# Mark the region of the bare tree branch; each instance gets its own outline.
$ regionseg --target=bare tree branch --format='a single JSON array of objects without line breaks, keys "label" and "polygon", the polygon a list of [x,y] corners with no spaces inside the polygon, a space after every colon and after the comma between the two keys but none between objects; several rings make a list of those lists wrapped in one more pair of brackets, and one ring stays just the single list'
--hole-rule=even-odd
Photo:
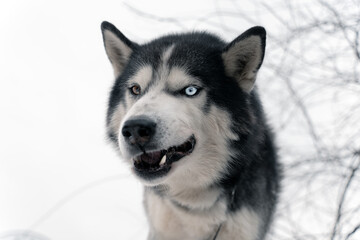
[{"label": "bare tree branch", "polygon": [[176,25],[182,29],[185,30],[187,29],[185,25],[180,22],[177,18],[163,17],[159,17],[156,15],[151,14],[143,11],[141,11],[136,8],[125,2],[123,4],[131,11],[136,14],[142,17],[157,21],[161,22],[172,23]]},{"label": "bare tree branch", "polygon": [[345,239],[346,240],[348,239],[360,229],[360,224],[359,224],[349,233],[348,233]]},{"label": "bare tree branch", "polygon": [[340,202],[339,202],[337,211],[336,218],[334,225],[332,229],[332,233],[330,239],[333,240],[335,238],[342,215],[342,210],[345,200],[347,193],[348,195],[348,190],[352,182],[357,171],[359,170],[360,166],[360,157],[355,158],[359,160],[357,164],[352,170],[350,173],[345,185],[345,186],[341,195]]}]

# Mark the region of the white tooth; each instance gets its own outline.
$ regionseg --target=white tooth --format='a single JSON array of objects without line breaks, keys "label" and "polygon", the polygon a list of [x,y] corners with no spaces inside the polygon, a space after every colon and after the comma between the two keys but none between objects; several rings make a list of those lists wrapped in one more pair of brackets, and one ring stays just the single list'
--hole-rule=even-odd
[{"label": "white tooth", "polygon": [[164,165],[166,161],[166,155],[164,155],[161,160],[159,165]]}]

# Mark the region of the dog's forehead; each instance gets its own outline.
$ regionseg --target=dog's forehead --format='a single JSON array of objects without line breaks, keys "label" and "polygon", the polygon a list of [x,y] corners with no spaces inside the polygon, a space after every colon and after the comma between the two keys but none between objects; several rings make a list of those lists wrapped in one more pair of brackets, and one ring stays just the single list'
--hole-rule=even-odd
[{"label": "dog's forehead", "polygon": [[138,64],[145,65],[147,64],[152,65],[154,69],[159,68],[162,64],[167,63],[170,67],[175,66],[188,69],[190,73],[194,69],[198,69],[203,66],[216,65],[221,58],[221,53],[226,45],[221,39],[213,35],[205,33],[200,33],[199,32],[186,34],[170,35],[159,38],[142,45],[135,51],[134,61]]},{"label": "dog's forehead", "polygon": [[[175,90],[181,87],[192,84],[201,85],[201,80],[194,76],[189,73],[188,69],[191,69],[191,64],[195,64],[188,59],[183,57],[179,58],[176,44],[172,44],[160,49],[162,50],[154,48],[154,52],[151,53],[147,52],[147,54],[153,54],[153,61],[148,61],[152,58],[148,56],[142,58],[144,61],[140,63],[138,69],[134,73],[129,79],[130,85],[133,83],[136,83],[143,87],[148,87],[156,83],[162,83],[161,85],[166,88]],[[141,56],[143,53],[142,51],[139,55]]]}]

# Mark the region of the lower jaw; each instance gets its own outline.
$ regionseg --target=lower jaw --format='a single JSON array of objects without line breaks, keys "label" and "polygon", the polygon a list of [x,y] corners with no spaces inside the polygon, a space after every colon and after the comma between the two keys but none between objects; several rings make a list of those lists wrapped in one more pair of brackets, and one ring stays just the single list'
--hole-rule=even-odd
[{"label": "lower jaw", "polygon": [[144,170],[138,169],[134,167],[132,168],[134,173],[138,177],[146,183],[150,183],[159,180],[164,177],[167,176],[170,171],[172,167],[173,166],[165,166],[163,167],[158,169],[154,171]]}]

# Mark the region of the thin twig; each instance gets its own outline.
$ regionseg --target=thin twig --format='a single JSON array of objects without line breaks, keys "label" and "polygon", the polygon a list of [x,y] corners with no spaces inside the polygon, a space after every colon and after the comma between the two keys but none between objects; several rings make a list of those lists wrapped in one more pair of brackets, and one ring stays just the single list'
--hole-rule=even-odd
[{"label": "thin twig", "polygon": [[338,226],[340,222],[342,215],[342,210],[345,199],[352,181],[353,181],[355,174],[359,169],[360,167],[360,157],[358,157],[359,161],[357,165],[353,168],[346,182],[346,184],[341,195],[340,201],[338,205],[337,211],[336,218],[334,225],[332,229],[331,240],[334,240],[335,236],[337,232]]},{"label": "thin twig", "polygon": [[347,235],[345,239],[346,240],[348,239],[360,229],[360,224],[359,224],[348,234]]},{"label": "thin twig", "polygon": [[134,13],[142,17],[154,20],[159,22],[172,23],[176,25],[182,29],[185,30],[187,29],[186,26],[181,23],[178,19],[169,17],[160,17],[156,15],[151,14],[140,10],[136,8],[125,2],[123,4],[130,10]]},{"label": "thin twig", "polygon": [[72,200],[79,195],[87,191],[88,190],[100,185],[116,180],[120,180],[124,178],[126,176],[117,174],[118,175],[110,176],[93,181],[82,186],[71,192],[62,198],[58,201],[32,224],[32,225],[28,228],[33,230],[39,226],[61,208],[66,204]]}]

